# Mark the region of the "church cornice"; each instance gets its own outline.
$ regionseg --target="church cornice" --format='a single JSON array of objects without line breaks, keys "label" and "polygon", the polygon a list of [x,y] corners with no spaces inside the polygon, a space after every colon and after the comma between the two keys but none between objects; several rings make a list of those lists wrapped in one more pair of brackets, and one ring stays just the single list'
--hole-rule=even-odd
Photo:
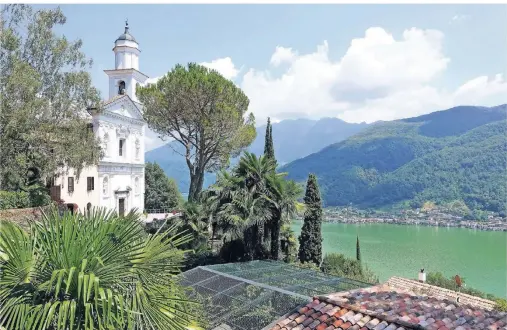
[{"label": "church cornice", "polygon": [[138,70],[133,68],[128,68],[130,69],[120,69],[104,70],[105,73],[109,76],[121,76],[125,74],[126,73],[130,73],[136,75],[145,79],[145,80],[149,78],[150,77],[146,75]]},{"label": "church cornice", "polygon": [[140,168],[144,168],[146,164],[142,163],[128,163],[116,162],[100,161],[99,164],[101,166],[123,166]]}]

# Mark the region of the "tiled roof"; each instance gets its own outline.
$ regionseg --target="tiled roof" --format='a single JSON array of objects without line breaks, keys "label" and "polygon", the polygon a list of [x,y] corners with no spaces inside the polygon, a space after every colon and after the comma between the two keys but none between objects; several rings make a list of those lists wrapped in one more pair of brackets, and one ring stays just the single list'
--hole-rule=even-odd
[{"label": "tiled roof", "polygon": [[309,329],[328,330],[344,329],[353,330],[397,330],[408,329],[451,330],[485,329],[492,330],[507,329],[507,313],[498,312],[463,304],[459,304],[454,301],[406,292],[384,284],[377,286],[329,295],[324,297],[315,297],[312,302],[278,321],[268,329],[277,330],[305,330]]}]

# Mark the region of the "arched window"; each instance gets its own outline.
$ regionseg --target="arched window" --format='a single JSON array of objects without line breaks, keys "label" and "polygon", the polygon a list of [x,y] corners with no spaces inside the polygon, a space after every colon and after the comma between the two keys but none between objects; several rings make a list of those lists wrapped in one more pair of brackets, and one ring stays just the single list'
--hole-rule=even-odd
[{"label": "arched window", "polygon": [[92,206],[92,204],[91,203],[87,203],[86,209],[88,214],[90,214]]},{"label": "arched window", "polygon": [[108,196],[108,178],[107,176],[103,178],[102,189],[103,194],[104,196]]},{"label": "arched window", "polygon": [[125,93],[126,85],[124,81],[119,81],[118,88],[118,93],[119,95],[123,95]]}]

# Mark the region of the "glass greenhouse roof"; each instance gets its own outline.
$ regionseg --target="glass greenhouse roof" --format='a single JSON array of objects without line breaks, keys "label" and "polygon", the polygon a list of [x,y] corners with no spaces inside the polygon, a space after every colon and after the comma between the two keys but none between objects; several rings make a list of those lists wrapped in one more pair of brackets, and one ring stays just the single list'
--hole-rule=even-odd
[{"label": "glass greenhouse roof", "polygon": [[317,271],[297,267],[283,262],[262,260],[258,261],[201,266],[182,273],[182,285],[192,287],[194,297],[203,302],[210,324],[209,329],[224,330],[228,329],[249,330],[260,330],[298,307],[311,301],[313,296],[323,295],[371,286],[371,284],[334,276],[327,275]]}]

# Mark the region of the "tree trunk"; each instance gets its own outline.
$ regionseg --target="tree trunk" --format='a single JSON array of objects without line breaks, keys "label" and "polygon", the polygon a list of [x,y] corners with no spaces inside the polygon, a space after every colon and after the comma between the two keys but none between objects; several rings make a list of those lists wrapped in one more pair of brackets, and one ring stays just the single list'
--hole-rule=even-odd
[{"label": "tree trunk", "polygon": [[271,250],[271,243],[270,245],[271,239],[271,230],[272,220],[270,220],[264,224],[264,233],[263,244],[265,249],[269,254]]},{"label": "tree trunk", "polygon": [[257,259],[263,259],[265,258],[264,239],[264,224],[259,224],[261,225],[255,225],[257,233],[256,238],[256,249]]},{"label": "tree trunk", "polygon": [[199,168],[196,168],[194,172],[190,174],[190,183],[188,197],[188,201],[190,202],[194,202],[198,201],[199,196],[202,191],[203,184],[204,178],[204,172],[199,170]]},{"label": "tree trunk", "polygon": [[275,260],[278,260],[279,256],[280,246],[280,233],[281,219],[278,213],[276,218],[275,216],[273,223],[273,226],[271,230],[271,258]]}]

